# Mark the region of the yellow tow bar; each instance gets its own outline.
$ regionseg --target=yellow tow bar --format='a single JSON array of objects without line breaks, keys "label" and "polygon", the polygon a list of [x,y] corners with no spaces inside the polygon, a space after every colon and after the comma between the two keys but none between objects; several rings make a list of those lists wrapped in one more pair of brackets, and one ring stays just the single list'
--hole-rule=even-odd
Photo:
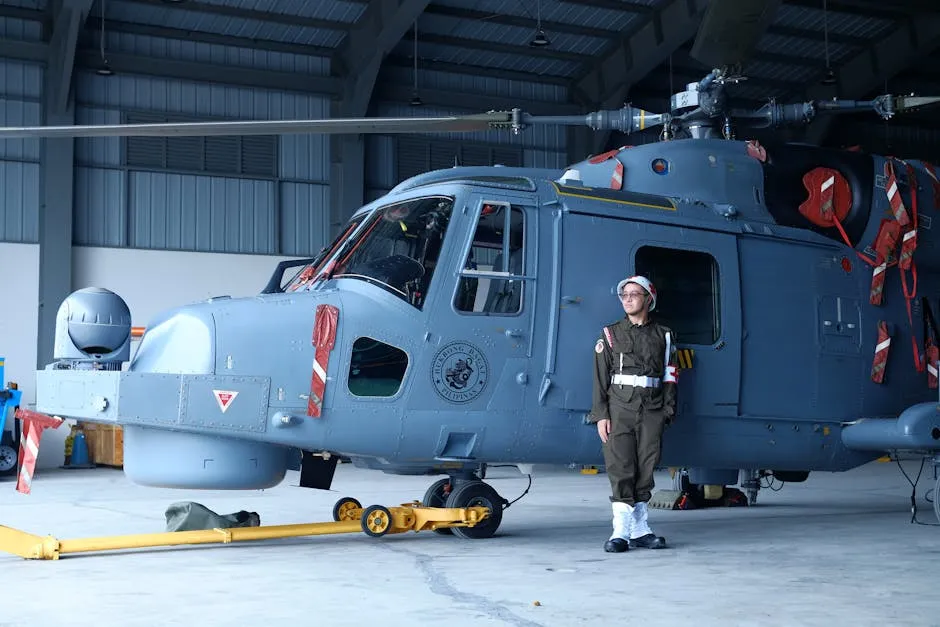
[{"label": "yellow tow bar", "polygon": [[373,537],[410,531],[416,532],[451,527],[473,527],[490,515],[487,507],[447,508],[423,507],[418,501],[388,508],[375,504],[364,509],[357,500],[348,497],[339,500],[333,508],[333,522],[183,531],[64,540],[59,540],[51,536],[42,537],[0,525],[0,551],[30,559],[58,560],[61,555],[165,546],[208,544],[221,544],[282,538],[362,532]]}]

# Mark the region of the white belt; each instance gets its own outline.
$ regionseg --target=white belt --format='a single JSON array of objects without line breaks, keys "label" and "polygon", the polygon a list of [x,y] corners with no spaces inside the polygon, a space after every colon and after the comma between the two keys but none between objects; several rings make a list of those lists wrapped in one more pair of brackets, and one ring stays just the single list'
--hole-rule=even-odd
[{"label": "white belt", "polygon": [[653,377],[633,375],[613,374],[611,379],[612,384],[623,385],[628,385],[636,387],[647,387],[654,388],[659,387],[662,379]]}]

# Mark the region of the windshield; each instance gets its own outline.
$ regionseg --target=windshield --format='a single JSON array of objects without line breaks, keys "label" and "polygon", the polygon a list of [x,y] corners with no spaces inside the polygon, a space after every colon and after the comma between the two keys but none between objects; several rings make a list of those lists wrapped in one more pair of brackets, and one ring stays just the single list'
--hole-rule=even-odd
[{"label": "windshield", "polygon": [[382,287],[418,308],[422,308],[441,249],[453,206],[453,199],[445,197],[430,197],[411,200],[390,205],[377,209],[360,228],[356,236],[341,243],[336,251],[339,257],[327,267],[328,278],[351,278],[365,280]]},{"label": "windshield", "polygon": [[314,278],[318,276],[323,266],[324,262],[332,256],[339,248],[347,237],[355,230],[356,226],[360,223],[360,219],[351,219],[340,233],[331,244],[321,249],[314,259],[314,261],[306,266],[294,276],[284,289],[285,292],[292,292],[306,287],[313,282]]}]

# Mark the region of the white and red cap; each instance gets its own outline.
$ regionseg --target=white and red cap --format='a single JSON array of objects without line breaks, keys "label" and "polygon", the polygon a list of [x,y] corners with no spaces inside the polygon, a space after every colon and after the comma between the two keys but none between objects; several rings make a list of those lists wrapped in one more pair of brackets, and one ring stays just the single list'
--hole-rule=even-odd
[{"label": "white and red cap", "polygon": [[647,278],[639,275],[635,275],[620,281],[617,286],[617,293],[619,298],[624,286],[630,283],[634,283],[642,287],[651,297],[651,303],[649,309],[651,312],[655,307],[657,298],[655,285]]}]

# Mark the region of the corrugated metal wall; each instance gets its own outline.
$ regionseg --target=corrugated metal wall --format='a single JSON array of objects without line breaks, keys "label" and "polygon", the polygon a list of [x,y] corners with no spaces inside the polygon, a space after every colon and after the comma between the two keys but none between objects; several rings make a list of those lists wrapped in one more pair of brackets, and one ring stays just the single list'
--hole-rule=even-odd
[{"label": "corrugated metal wall", "polygon": [[[289,135],[272,138],[146,138],[142,139],[98,138],[76,140],[74,241],[76,245],[263,254],[310,255],[327,243],[329,218],[329,136]],[[207,85],[179,79],[116,74],[107,78],[86,70],[75,73],[76,124],[107,124],[151,120],[328,118],[329,98],[223,85]],[[366,199],[371,201],[414,172],[453,165],[455,155],[465,165],[490,163],[561,168],[566,164],[565,129],[537,126],[519,136],[497,131],[466,134],[441,133],[415,137],[369,136],[366,145]],[[38,240],[39,172],[39,140],[0,141],[0,176],[2,212],[0,241],[34,242]],[[328,60],[291,54],[108,33],[107,50],[201,62],[225,62],[249,67],[327,76]],[[41,124],[42,66],[0,60],[0,120],[4,125]],[[545,102],[565,102],[564,87],[426,71],[420,72],[421,87]],[[453,109],[380,102],[369,114],[383,116],[427,116],[453,114]],[[40,24],[8,19],[0,21],[0,36],[40,40]],[[409,71],[396,67],[383,72],[380,80],[410,81]]]},{"label": "corrugated metal wall", "polygon": [[[329,137],[310,135],[289,135],[277,137],[213,138],[106,138],[78,139],[76,146],[75,244],[79,245],[132,247],[214,252],[301,255],[313,254],[328,242]],[[178,79],[117,74],[106,78],[83,70],[76,75],[77,124],[126,123],[155,120],[255,119],[328,118],[330,101],[325,97],[221,85],[208,85]],[[126,52],[165,55],[172,58],[206,62],[223,59],[248,67],[328,75],[328,61],[284,53],[233,49],[216,45],[117,35],[110,44]]]},{"label": "corrugated metal wall", "polygon": [[[455,156],[460,156],[462,165],[490,165],[485,161],[529,167],[563,168],[567,163],[566,128],[558,126],[530,127],[517,136],[508,131],[489,131],[470,133],[432,133],[416,136],[371,136],[366,139],[366,199],[371,200],[386,192],[416,168],[415,152],[425,153],[423,165],[430,169],[453,166]],[[567,96],[565,87],[547,84],[537,84],[505,79],[463,75],[419,69],[419,95],[421,88],[498,96],[505,98],[509,107],[513,99],[565,103]],[[378,102],[373,115],[397,117],[444,116],[462,112],[452,108],[442,108],[425,105],[416,108],[404,103]],[[413,79],[410,69],[388,68],[380,76],[379,81],[393,81],[409,86]],[[462,113],[482,113],[482,109],[469,106]]]},{"label": "corrugated metal wall", "polygon": [[[0,241],[9,242],[34,243],[38,241],[39,175],[39,141],[26,139],[0,140]],[[41,124],[41,99],[43,69],[40,65],[9,60],[0,59],[0,124],[14,126]],[[38,24],[33,32],[29,30],[32,23],[8,19],[0,22],[0,35],[28,39],[39,38]]]}]

